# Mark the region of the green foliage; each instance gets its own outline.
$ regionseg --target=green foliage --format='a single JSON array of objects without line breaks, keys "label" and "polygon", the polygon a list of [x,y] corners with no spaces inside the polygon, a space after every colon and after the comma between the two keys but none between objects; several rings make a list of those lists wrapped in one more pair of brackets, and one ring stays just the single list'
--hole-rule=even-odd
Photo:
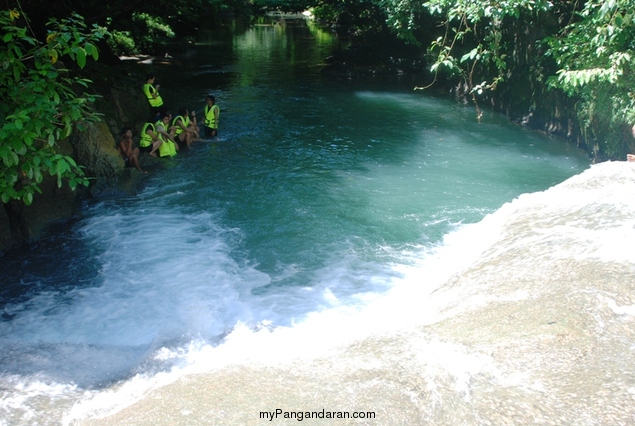
[{"label": "green foliage", "polygon": [[[420,42],[416,32],[422,25],[421,5],[439,20],[441,32],[431,27],[429,33],[438,33],[429,44],[428,55],[435,82],[438,77],[462,80],[461,87],[471,96],[478,110],[478,98],[509,78],[510,70],[517,65],[519,28],[539,27],[541,31],[548,30],[534,40],[526,39],[525,43],[536,43],[536,49],[526,45],[526,52],[544,51],[541,46],[547,46],[547,57],[534,57],[527,70],[536,83],[560,90],[566,95],[578,114],[578,120],[588,145],[592,146],[597,157],[614,157],[623,155],[631,136],[625,137],[625,128],[635,124],[635,0],[589,0],[582,2],[550,2],[543,0],[508,0],[493,2],[486,0],[431,0],[425,3],[409,0],[377,0],[387,15],[387,23],[402,38],[416,44]],[[549,29],[543,22],[544,17],[549,17]]]},{"label": "green foliage", "polygon": [[508,48],[504,34],[505,25],[512,26],[521,19],[530,19],[539,12],[549,10],[551,3],[544,0],[507,0],[498,2],[465,0],[454,1],[450,0],[431,0],[425,6],[434,15],[440,15],[445,32],[431,43],[428,53],[432,60],[431,71],[435,73],[444,71],[452,76],[459,76],[463,81],[468,93],[472,95],[474,101],[478,107],[476,95],[482,95],[485,91],[495,89],[499,83],[505,80],[508,66]]},{"label": "green foliage", "polygon": [[386,28],[386,16],[382,11],[376,0],[317,0],[312,2],[311,9],[315,17],[320,21],[332,24],[337,28],[339,33],[347,33],[357,35],[372,32],[383,32]]},{"label": "green foliage", "polygon": [[89,184],[83,172],[73,159],[56,152],[57,142],[68,137],[77,122],[97,119],[87,108],[95,97],[87,94],[77,95],[76,90],[86,88],[91,81],[72,76],[59,59],[69,58],[82,69],[89,58],[97,60],[99,55],[96,44],[105,34],[104,30],[96,26],[88,28],[81,16],[75,14],[71,17],[60,21],[50,20],[45,41],[39,41],[28,32],[26,22],[19,24],[20,15],[16,10],[0,11],[0,25],[4,31],[0,45],[0,97],[3,101],[0,105],[0,157],[0,198],[4,204],[15,199],[20,199],[27,205],[31,204],[35,192],[40,192],[39,185],[43,179],[43,172],[56,177],[59,187],[65,179],[71,188]]},{"label": "green foliage", "polygon": [[312,7],[312,12],[315,18],[319,21],[332,23],[337,21],[338,16],[342,13],[342,9],[335,4],[327,2],[322,2],[319,4],[317,4]]},{"label": "green foliage", "polygon": [[108,45],[113,53],[118,56],[125,55],[133,55],[141,53],[153,53],[165,47],[171,39],[174,39],[176,35],[172,27],[161,18],[145,12],[135,12],[128,18],[123,18],[115,21],[111,16],[106,20],[106,24],[110,29],[110,36],[107,41]]},{"label": "green foliage", "polygon": [[[165,53],[165,48],[175,41],[179,42],[186,38],[196,38],[200,27],[212,24],[218,15],[226,13],[241,15],[248,15],[254,8],[254,3],[260,6],[269,2],[256,0],[253,4],[246,0],[158,0],[152,2],[138,3],[120,0],[109,1],[107,5],[92,3],[96,0],[67,0],[75,7],[84,7],[93,13],[99,11],[106,16],[105,24],[109,29],[112,35],[107,42],[111,50],[115,55],[154,54]],[[279,2],[293,5],[295,1]]]},{"label": "green foliage", "polygon": [[420,2],[387,0],[379,0],[378,4],[385,13],[387,25],[402,39],[412,44],[419,46],[421,45],[421,41],[417,38],[416,33],[420,26],[422,21],[421,15],[425,12],[424,2]]},{"label": "green foliage", "polygon": [[113,30],[110,37],[108,38],[107,42],[111,50],[115,55],[119,56],[126,55],[130,55],[139,53],[136,47],[136,44],[134,40],[130,31],[125,31]]},{"label": "green foliage", "polygon": [[256,11],[275,11],[296,13],[297,12],[301,12],[308,9],[315,2],[303,0],[251,0],[250,2]]},{"label": "green foliage", "polygon": [[132,16],[132,20],[133,28],[132,32],[138,49],[143,52],[152,52],[166,45],[169,40],[174,38],[175,34],[171,27],[160,17],[154,16],[147,13],[139,13],[135,12]]},{"label": "green foliage", "polygon": [[569,95],[578,99],[577,108],[578,117],[586,136],[595,146],[594,150],[597,156],[620,156],[625,148],[624,142],[620,136],[622,127],[635,124],[635,27],[634,20],[635,0],[612,0],[606,1],[588,0],[581,10],[574,11],[574,18],[559,34],[545,39],[550,48],[549,53],[555,60],[559,68],[557,75],[550,78],[549,83],[552,87],[561,89]]}]

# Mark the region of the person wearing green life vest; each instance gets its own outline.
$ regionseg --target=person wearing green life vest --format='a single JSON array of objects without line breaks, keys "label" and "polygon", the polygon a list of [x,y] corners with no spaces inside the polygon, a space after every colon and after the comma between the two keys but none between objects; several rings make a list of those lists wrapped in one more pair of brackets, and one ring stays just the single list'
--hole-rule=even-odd
[{"label": "person wearing green life vest", "polygon": [[159,89],[160,85],[154,86],[155,80],[155,75],[150,73],[147,77],[146,82],[143,86],[143,90],[144,94],[148,100],[151,110],[151,116],[155,116],[160,110],[160,108],[163,104],[163,101],[159,93]]},{"label": "person wearing green life vest", "polygon": [[185,144],[188,148],[194,140],[198,140],[199,136],[197,126],[196,116],[194,110],[191,114],[191,121],[190,119],[190,115],[187,109],[183,107],[179,110],[179,114],[173,119],[172,123],[175,128],[175,141],[180,144]]},{"label": "person wearing green life vest", "polygon": [[157,156],[156,151],[161,146],[163,142],[160,136],[156,131],[155,124],[155,120],[151,118],[144,124],[141,131],[141,135],[139,143],[141,152],[146,152],[150,155],[155,157]]},{"label": "person wearing green life vest", "polygon": [[215,97],[212,95],[206,97],[207,104],[204,109],[205,118],[204,122],[205,126],[205,133],[204,133],[206,137],[213,137],[217,136],[219,121],[219,117],[220,111],[219,106],[215,104]]},{"label": "person wearing green life vest", "polygon": [[163,142],[159,149],[159,154],[161,157],[172,156],[176,155],[179,148],[174,139],[174,134],[175,130],[174,126],[170,126],[172,115],[167,111],[161,113],[161,118],[155,124],[155,128]]}]

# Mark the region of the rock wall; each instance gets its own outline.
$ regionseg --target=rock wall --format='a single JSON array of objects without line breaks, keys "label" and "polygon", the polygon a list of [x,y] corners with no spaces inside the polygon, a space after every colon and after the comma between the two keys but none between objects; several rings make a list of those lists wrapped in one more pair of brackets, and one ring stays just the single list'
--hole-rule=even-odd
[{"label": "rock wall", "polygon": [[65,184],[58,188],[56,177],[46,176],[40,186],[43,194],[35,194],[31,206],[26,206],[20,201],[12,201],[4,205],[3,214],[0,214],[0,227],[6,231],[0,233],[0,251],[6,250],[15,244],[26,242],[37,238],[48,229],[57,223],[65,221],[72,217],[77,212],[77,193],[73,191]]},{"label": "rock wall", "polygon": [[116,147],[116,141],[106,122],[102,121],[101,122],[85,124],[83,130],[78,130],[71,136],[71,140],[74,150],[74,157],[78,163],[86,167],[86,174],[95,178],[90,187],[91,195],[97,195],[106,188],[112,185],[116,182],[117,176],[121,174],[125,168],[124,162]]}]

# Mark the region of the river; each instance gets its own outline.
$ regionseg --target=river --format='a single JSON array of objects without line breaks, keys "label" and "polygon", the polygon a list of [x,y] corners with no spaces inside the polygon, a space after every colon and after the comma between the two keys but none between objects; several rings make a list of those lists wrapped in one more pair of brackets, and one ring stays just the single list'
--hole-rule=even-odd
[{"label": "river", "polygon": [[569,144],[509,123],[502,116],[486,112],[479,124],[471,107],[413,90],[406,78],[376,76],[361,80],[331,79],[321,72],[339,40],[302,20],[263,22],[250,28],[218,27],[205,32],[189,57],[145,66],[156,72],[166,102],[175,110],[183,104],[201,115],[206,95],[214,94],[221,109],[219,138],[198,142],[154,171],[135,195],[88,202],[79,217],[39,242],[0,257],[0,298],[0,425],[158,425],[298,423],[319,424],[627,424],[635,421],[635,261],[635,166],[622,161],[591,166],[585,154]]}]

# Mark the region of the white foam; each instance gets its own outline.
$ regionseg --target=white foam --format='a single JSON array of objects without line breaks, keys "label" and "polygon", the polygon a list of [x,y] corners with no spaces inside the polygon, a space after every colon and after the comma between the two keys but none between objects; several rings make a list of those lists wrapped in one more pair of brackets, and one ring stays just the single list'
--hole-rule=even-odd
[{"label": "white foam", "polygon": [[[379,291],[354,291],[354,283],[344,292],[340,286],[343,280],[353,282],[351,265],[359,260],[352,254],[339,259],[316,275],[316,285],[267,296],[262,306],[242,300],[249,297],[252,289],[269,284],[272,278],[246,265],[239,265],[229,257],[222,236],[234,231],[215,228],[210,215],[184,215],[179,222],[153,211],[141,221],[123,215],[100,218],[85,229],[86,235],[112,245],[104,252],[104,286],[82,290],[72,294],[75,303],[68,317],[53,316],[53,327],[32,313],[28,320],[40,321],[46,332],[60,340],[69,341],[59,333],[67,320],[80,320],[86,323],[118,308],[130,311],[122,317],[137,323],[133,330],[116,337],[111,330],[102,335],[100,343],[126,344],[150,342],[159,335],[176,337],[184,328],[191,331],[186,344],[157,346],[151,356],[158,361],[172,361],[170,372],[139,374],[116,388],[93,395],[73,407],[65,421],[88,416],[102,416],[120,409],[145,396],[149,390],[172,382],[183,375],[212,371],[235,364],[279,365],[297,360],[333,356],[353,342],[371,336],[389,335],[412,326],[431,324],[457,312],[443,310],[452,303],[464,310],[495,301],[516,301],[531,298],[531,291],[516,289],[507,294],[477,294],[461,306],[462,288],[434,293],[441,285],[487,256],[540,242],[553,242],[552,257],[590,257],[633,264],[631,257],[620,255],[614,245],[632,251],[631,236],[635,205],[628,193],[635,188],[633,169],[628,164],[610,163],[594,167],[560,185],[543,192],[523,195],[478,223],[461,227],[444,238],[443,244],[433,248],[410,248],[402,253],[404,262],[371,271],[363,280]],[[487,355],[474,353],[464,347],[428,342],[427,350],[416,349],[426,358],[420,362],[440,366],[454,377],[457,391],[469,399],[470,375],[485,371],[496,374]],[[143,274],[118,269],[122,248],[119,244],[139,244],[134,250],[144,254],[134,266],[148,270]],[[189,258],[188,268],[181,265],[178,258],[165,260],[168,273],[152,264],[153,252],[163,245]],[[263,306],[303,299],[308,294],[321,296],[288,317]],[[109,231],[126,221],[134,221],[140,231],[135,241],[110,237]],[[143,235],[148,217],[151,224],[163,223],[175,230],[158,242]],[[538,392],[544,391],[543,385],[526,376],[499,377]],[[635,315],[634,305],[619,306],[613,299],[606,299],[608,307],[617,315]],[[120,292],[132,285],[146,290],[122,299]],[[205,336],[228,333],[219,345],[211,344]],[[94,324],[75,335],[79,340],[95,334]],[[204,300],[223,300],[223,307],[220,311]],[[606,219],[604,208],[619,212],[611,219]],[[116,320],[113,329],[124,329],[125,320]],[[289,266],[280,277],[295,273],[295,267]],[[169,281],[168,276],[179,276],[179,282]],[[153,306],[144,305],[144,299],[152,299]],[[103,311],[98,310],[98,302],[106,305]],[[524,224],[519,228],[509,228],[510,224]],[[184,280],[188,282],[187,288],[178,284]],[[163,284],[157,289],[154,279]],[[20,327],[20,319],[12,326]]]}]

